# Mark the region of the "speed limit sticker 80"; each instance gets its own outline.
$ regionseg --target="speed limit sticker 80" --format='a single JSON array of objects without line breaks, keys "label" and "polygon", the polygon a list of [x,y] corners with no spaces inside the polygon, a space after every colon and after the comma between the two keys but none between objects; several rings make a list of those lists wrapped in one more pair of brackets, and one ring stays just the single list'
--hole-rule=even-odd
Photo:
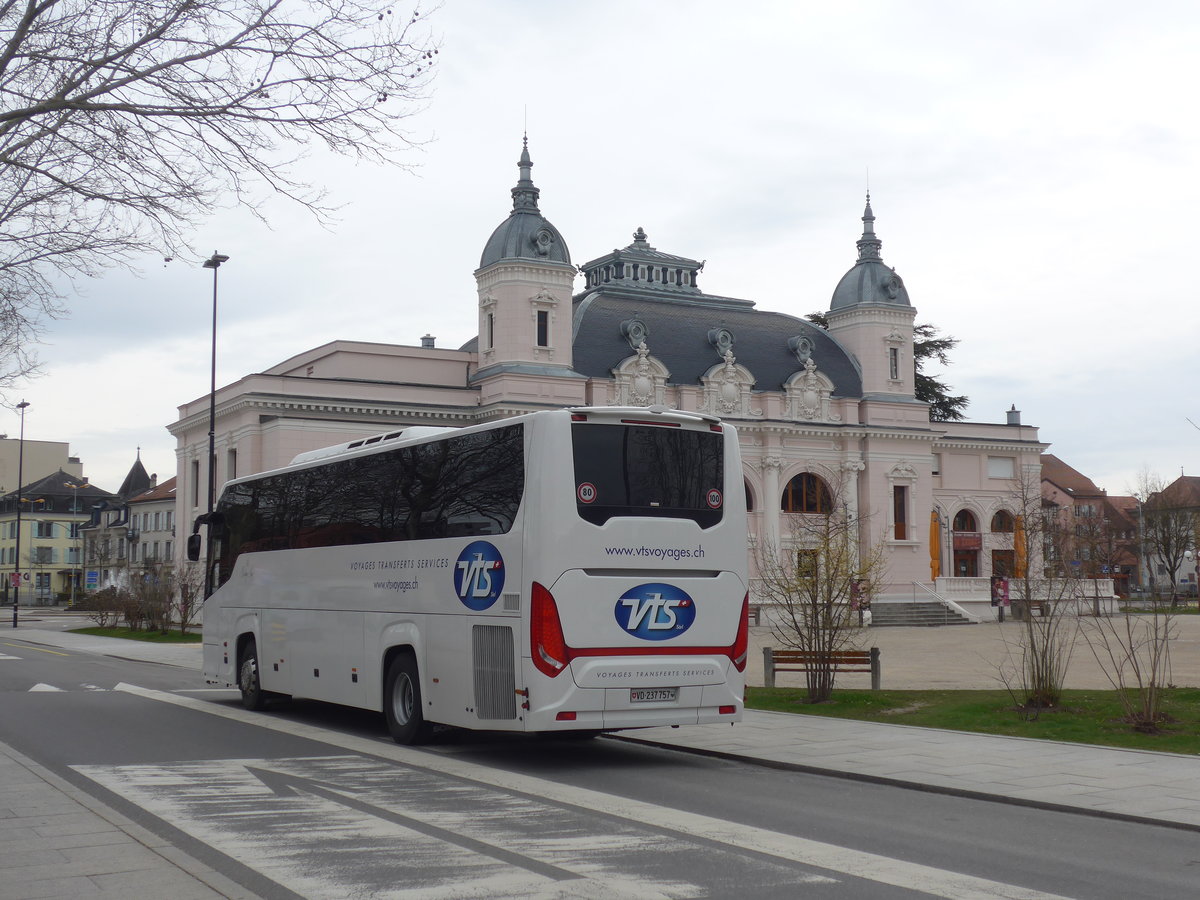
[{"label": "speed limit sticker 80", "polygon": [[590,504],[595,501],[597,494],[595,486],[589,482],[583,482],[577,486],[577,496],[580,503],[586,504]]}]

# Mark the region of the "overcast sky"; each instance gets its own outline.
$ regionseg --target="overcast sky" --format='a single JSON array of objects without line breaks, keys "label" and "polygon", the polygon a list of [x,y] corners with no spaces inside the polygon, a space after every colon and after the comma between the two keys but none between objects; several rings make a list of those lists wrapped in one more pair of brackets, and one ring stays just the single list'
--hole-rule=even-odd
[{"label": "overcast sky", "polygon": [[[431,22],[441,41],[440,70],[428,103],[411,119],[412,173],[314,157],[305,171],[343,207],[332,229],[281,202],[268,203],[271,229],[237,210],[217,211],[195,234],[196,251],[232,257],[220,271],[219,383],[227,383],[335,338],[415,344],[429,332],[455,348],[476,334],[475,270],[486,238],[508,213],[525,122],[543,212],[561,231],[577,264],[629,244],[638,225],[662,251],[707,260],[700,287],[795,315],[826,309],[834,286],[854,261],[868,176],[884,260],[904,278],[920,322],[930,322],[961,341],[945,374],[955,392],[970,396],[968,419],[999,423],[1013,403],[1057,455],[1113,493],[1127,493],[1144,464],[1168,478],[1199,473],[1200,409],[1193,399],[1200,319],[1191,214],[1197,206],[1200,129],[1194,93],[1200,5],[1192,3],[885,3],[446,0]],[[115,491],[140,449],[145,468],[165,478],[175,470],[174,442],[166,430],[181,404],[208,392],[212,276],[198,266],[147,258],[140,277],[115,272],[70,298],[71,318],[51,324],[42,353],[46,374],[13,394],[27,399],[26,437],[69,442],[94,484]],[[4,410],[0,430],[17,433],[17,415]]]}]

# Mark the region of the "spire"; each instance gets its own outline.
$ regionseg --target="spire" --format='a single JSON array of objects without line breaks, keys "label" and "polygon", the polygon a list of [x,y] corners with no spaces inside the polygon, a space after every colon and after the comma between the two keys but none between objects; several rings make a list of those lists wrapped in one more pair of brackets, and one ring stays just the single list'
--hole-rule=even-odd
[{"label": "spire", "polygon": [[519,162],[520,176],[518,183],[512,190],[514,213],[525,212],[539,213],[537,202],[540,192],[532,182],[531,175],[532,162],[528,150],[527,132],[523,137],[523,146]]},{"label": "spire", "polygon": [[866,195],[866,203],[863,217],[864,229],[862,236],[857,242],[859,254],[858,262],[872,261],[881,261],[881,242],[874,233],[874,217],[870,202],[869,190]]}]

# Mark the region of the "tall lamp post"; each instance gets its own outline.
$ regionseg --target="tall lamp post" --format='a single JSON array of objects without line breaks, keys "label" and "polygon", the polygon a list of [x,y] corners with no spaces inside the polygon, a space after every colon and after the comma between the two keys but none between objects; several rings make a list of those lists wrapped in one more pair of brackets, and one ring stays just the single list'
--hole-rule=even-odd
[{"label": "tall lamp post", "polygon": [[[75,566],[71,578],[71,596],[69,608],[74,608],[76,600],[76,593],[78,582],[82,573],[82,548],[81,521],[73,523],[75,533],[76,553]],[[78,505],[78,488],[87,487],[88,483],[85,477],[83,484],[75,483],[68,483],[63,486],[70,487],[73,491],[72,513],[76,514],[80,512]]]},{"label": "tall lamp post", "polygon": [[14,630],[18,628],[19,614],[19,591],[21,576],[20,566],[21,562],[20,551],[21,529],[21,493],[23,489],[23,443],[25,410],[31,405],[23,399],[17,406],[20,411],[20,426],[18,460],[18,483],[16,501],[16,520],[15,553],[13,588],[13,605],[12,626]]},{"label": "tall lamp post", "polygon": [[229,256],[215,252],[212,256],[203,262],[203,267],[213,270],[212,326],[211,347],[209,420],[208,441],[208,475],[206,521],[208,525],[206,540],[206,555],[204,585],[204,597],[211,595],[212,553],[212,526],[211,522],[215,504],[215,471],[216,465],[215,442],[215,406],[216,372],[218,273],[219,267],[229,260]]}]

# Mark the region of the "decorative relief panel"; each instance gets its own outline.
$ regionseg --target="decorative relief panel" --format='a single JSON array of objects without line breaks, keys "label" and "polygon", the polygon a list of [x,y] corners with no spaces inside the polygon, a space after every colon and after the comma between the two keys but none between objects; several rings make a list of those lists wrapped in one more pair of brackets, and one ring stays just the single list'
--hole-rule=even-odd
[{"label": "decorative relief panel", "polygon": [[662,362],[651,356],[646,344],[642,341],[637,348],[636,355],[628,358],[613,370],[614,381],[610,389],[609,406],[645,406],[666,404],[666,383],[670,373]]},{"label": "decorative relief panel", "polygon": [[819,372],[815,361],[810,357],[805,364],[804,371],[793,374],[784,385],[786,394],[786,418],[803,421],[840,422],[842,417],[832,412],[830,397],[833,389],[833,382],[826,376]]},{"label": "decorative relief panel", "polygon": [[724,355],[724,363],[713,367],[701,379],[703,394],[700,410],[718,416],[754,417],[763,415],[763,410],[751,407],[751,390],[756,380],[745,367],[736,364],[736,359],[728,348]]}]

